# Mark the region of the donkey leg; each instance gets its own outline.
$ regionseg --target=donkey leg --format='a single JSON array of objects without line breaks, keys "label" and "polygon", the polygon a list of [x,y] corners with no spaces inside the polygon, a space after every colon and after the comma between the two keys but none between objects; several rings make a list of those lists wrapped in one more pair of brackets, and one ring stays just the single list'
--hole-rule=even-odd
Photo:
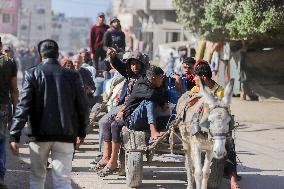
[{"label": "donkey leg", "polygon": [[208,180],[210,175],[211,170],[210,169],[211,163],[213,158],[213,154],[212,151],[207,151],[205,155],[204,165],[202,170],[203,176],[202,181],[202,185],[201,189],[207,189]]},{"label": "donkey leg", "polygon": [[192,157],[191,155],[192,159],[194,168],[194,176],[196,185],[196,189],[201,189],[202,174],[202,170],[201,155],[201,149],[193,144],[192,147],[193,147],[192,150]]},{"label": "donkey leg", "polygon": [[[191,156],[191,152],[190,150],[186,150],[185,153],[185,167],[187,172],[187,176],[188,184],[187,189],[194,189],[193,186],[194,181],[193,178],[192,162]],[[190,149],[189,147],[188,149]]]}]

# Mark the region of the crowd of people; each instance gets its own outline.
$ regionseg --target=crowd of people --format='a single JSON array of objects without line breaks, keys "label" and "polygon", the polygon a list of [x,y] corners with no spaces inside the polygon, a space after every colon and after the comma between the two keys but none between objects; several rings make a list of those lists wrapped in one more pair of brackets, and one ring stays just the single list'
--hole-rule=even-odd
[{"label": "crowd of people", "polygon": [[[121,56],[125,51],[125,34],[121,31],[120,20],[114,16],[110,23],[110,27],[104,23],[104,13],[99,13],[97,22],[92,28],[90,34],[91,40],[90,49],[81,49],[72,56],[60,56],[58,44],[53,40],[48,39],[41,41],[38,45],[38,54],[32,50],[23,54],[23,60],[28,61],[21,68],[24,74],[22,89],[19,96],[17,86],[17,68],[16,61],[5,46],[3,50],[0,42],[0,151],[0,189],[5,187],[4,181],[5,169],[5,137],[6,127],[10,128],[10,146],[12,151],[16,156],[19,152],[19,144],[22,131],[28,121],[30,143],[29,141],[31,168],[30,189],[43,189],[46,175],[47,161],[50,153],[52,160],[52,171],[54,188],[71,188],[71,180],[72,160],[75,147],[83,143],[89,126],[89,116],[95,104],[102,103],[101,95],[95,95],[96,87],[96,78],[100,75],[99,71],[103,70],[107,75],[105,79],[113,78],[118,76],[123,77],[124,83],[118,93],[116,106],[106,113],[99,121],[99,151],[102,153],[91,162],[100,176],[106,176],[117,170],[118,166],[117,160],[121,144],[121,128],[126,125],[130,130],[149,131],[151,136],[151,143],[161,137],[165,128],[161,120],[170,118],[166,116],[159,116],[159,112],[174,112],[170,105],[175,105],[182,94],[191,90],[194,96],[199,90],[199,78],[221,98],[225,90],[213,80],[210,65],[204,60],[197,61],[192,57],[183,57],[180,62],[181,66],[181,73],[172,73],[168,75],[159,67],[150,64],[150,60],[147,55],[137,51],[131,52],[125,60]],[[231,189],[238,189],[236,166],[236,157],[234,149],[230,148],[228,152],[228,164],[226,168],[227,175],[231,180]],[[193,135],[201,133],[198,124],[194,122]]]}]

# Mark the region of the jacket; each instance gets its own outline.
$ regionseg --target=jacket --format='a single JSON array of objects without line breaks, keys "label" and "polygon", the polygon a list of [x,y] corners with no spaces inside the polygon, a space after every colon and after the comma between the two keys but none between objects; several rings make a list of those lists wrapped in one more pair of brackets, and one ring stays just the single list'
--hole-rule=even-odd
[{"label": "jacket", "polygon": [[124,32],[118,29],[111,27],[105,33],[103,39],[103,46],[104,50],[107,50],[108,47],[111,47],[117,50],[117,52],[123,52],[125,49],[126,44],[125,41],[125,36]]},{"label": "jacket", "polygon": [[20,140],[21,131],[24,127],[28,119],[31,131],[28,135],[31,141],[40,142],[48,142],[53,141],[74,143],[77,136],[84,138],[86,135],[86,129],[88,125],[88,107],[86,98],[83,87],[83,84],[78,73],[60,66],[58,61],[54,59],[46,59],[43,63],[29,69],[25,73],[25,78],[16,111],[10,131],[10,142],[19,142]]},{"label": "jacket", "polygon": [[96,23],[92,28],[90,34],[90,52],[93,53],[94,53],[96,49],[103,48],[103,38],[104,34],[107,30],[108,28],[109,30],[109,26],[105,24],[104,24],[100,26],[99,27]]},{"label": "jacket", "polygon": [[138,79],[133,88],[132,92],[129,97],[126,106],[124,116],[125,119],[127,119],[143,100],[148,100],[152,101],[158,105],[162,105],[166,103],[167,103],[167,97],[166,92],[164,89],[164,87],[156,88],[153,87],[150,82],[144,74],[143,76]]}]

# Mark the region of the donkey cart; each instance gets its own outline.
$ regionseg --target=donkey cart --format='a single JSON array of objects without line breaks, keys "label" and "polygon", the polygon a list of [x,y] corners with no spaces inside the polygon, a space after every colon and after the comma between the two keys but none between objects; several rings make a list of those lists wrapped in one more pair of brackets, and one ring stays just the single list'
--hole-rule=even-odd
[{"label": "donkey cart", "polygon": [[[141,186],[143,178],[143,166],[156,166],[161,163],[153,160],[153,155],[169,154],[184,155],[185,153],[183,148],[182,139],[179,132],[174,132],[177,130],[172,126],[169,130],[162,135],[158,140],[151,144],[148,143],[150,137],[149,133],[141,131],[135,131],[124,128],[122,132],[123,143],[123,147],[121,148],[119,158],[120,170],[119,175],[126,175],[126,183],[129,187],[134,188]],[[219,160],[213,159],[211,167],[211,172],[210,177],[208,181],[208,188],[218,188],[222,180],[223,176],[224,163],[224,159]],[[146,161],[143,161],[144,154],[146,158]],[[166,165],[168,166],[168,163],[161,166]]]}]

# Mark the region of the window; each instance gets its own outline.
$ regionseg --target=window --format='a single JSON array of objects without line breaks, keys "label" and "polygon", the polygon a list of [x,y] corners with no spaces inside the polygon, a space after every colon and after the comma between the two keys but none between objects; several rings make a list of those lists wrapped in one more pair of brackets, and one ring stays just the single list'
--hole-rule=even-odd
[{"label": "window", "polygon": [[166,32],[166,40],[167,44],[169,42],[175,42],[180,41],[180,33],[178,32]]},{"label": "window", "polygon": [[22,25],[21,28],[21,30],[27,30],[27,26],[26,25]]},{"label": "window", "polygon": [[43,8],[38,8],[37,11],[38,14],[45,14],[45,9]]},{"label": "window", "polygon": [[3,13],[2,22],[5,23],[10,23],[11,19],[10,14]]}]

